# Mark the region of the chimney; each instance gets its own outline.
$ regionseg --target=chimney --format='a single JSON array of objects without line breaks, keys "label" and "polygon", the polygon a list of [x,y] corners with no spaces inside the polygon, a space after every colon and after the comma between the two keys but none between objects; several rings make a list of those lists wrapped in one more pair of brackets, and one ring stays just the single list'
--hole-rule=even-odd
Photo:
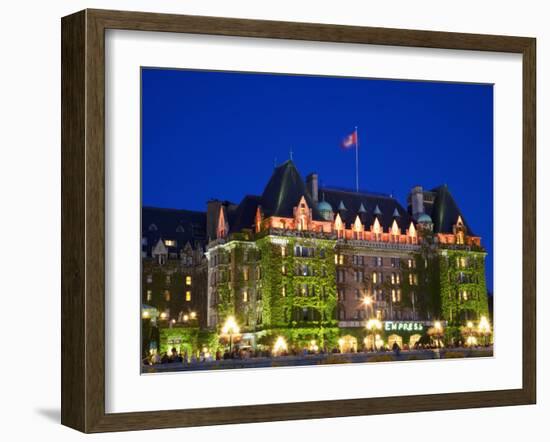
[{"label": "chimney", "polygon": [[412,215],[415,220],[420,215],[424,213],[424,195],[422,186],[414,186],[411,190],[409,197],[410,203],[412,210]]},{"label": "chimney", "polygon": [[310,173],[306,178],[306,187],[312,198],[314,203],[317,204],[318,202],[318,174],[316,173]]}]

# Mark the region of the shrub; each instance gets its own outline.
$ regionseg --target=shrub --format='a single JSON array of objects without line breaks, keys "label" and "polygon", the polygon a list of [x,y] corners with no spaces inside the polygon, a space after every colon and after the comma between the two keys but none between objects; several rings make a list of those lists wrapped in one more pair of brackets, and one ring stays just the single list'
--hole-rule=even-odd
[{"label": "shrub", "polygon": [[458,358],[464,358],[465,356],[465,354],[461,352],[456,352],[448,351],[450,352],[446,352],[444,356],[445,359]]},{"label": "shrub", "polygon": [[353,361],[349,358],[336,355],[329,355],[329,356],[321,360],[320,363],[321,365],[330,364],[340,364],[349,363]]},{"label": "shrub", "polygon": [[394,356],[390,355],[377,355],[379,356],[375,356],[369,359],[368,362],[389,362],[394,361],[396,360]]}]

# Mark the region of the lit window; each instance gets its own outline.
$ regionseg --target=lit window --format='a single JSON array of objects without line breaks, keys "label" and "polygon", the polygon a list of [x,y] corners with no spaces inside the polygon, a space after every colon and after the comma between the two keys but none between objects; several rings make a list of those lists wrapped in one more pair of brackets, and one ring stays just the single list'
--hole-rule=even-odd
[{"label": "lit window", "polygon": [[286,248],[285,246],[281,246],[281,256],[284,257],[286,256]]},{"label": "lit window", "polygon": [[400,284],[400,274],[396,274],[396,284]]},{"label": "lit window", "polygon": [[175,247],[176,245],[176,241],[174,240],[166,240],[164,241],[166,246],[171,247]]},{"label": "lit window", "polygon": [[344,255],[339,255],[339,264],[342,265],[344,264]]},{"label": "lit window", "polygon": [[374,272],[372,274],[372,281],[375,285],[377,282],[377,274],[378,273]]},{"label": "lit window", "polygon": [[166,290],[165,291],[164,293],[165,301],[170,301],[170,291]]},{"label": "lit window", "polygon": [[243,302],[247,302],[248,300],[248,293],[245,289],[243,292]]},{"label": "lit window", "polygon": [[286,269],[285,265],[282,265],[281,270],[282,274],[285,275],[286,273]]},{"label": "lit window", "polygon": [[186,285],[190,286],[192,283],[192,277],[190,276],[186,276]]},{"label": "lit window", "polygon": [[147,283],[152,283],[153,278],[151,274],[150,274],[146,276],[146,279]]},{"label": "lit window", "polygon": [[248,281],[249,279],[249,271],[247,267],[246,266],[243,270],[243,279],[244,281]]},{"label": "lit window", "polygon": [[377,235],[379,235],[380,234],[382,229],[377,217],[375,219],[373,227],[373,232]]},{"label": "lit window", "polygon": [[152,299],[152,292],[151,290],[147,290],[147,301],[151,301]]},{"label": "lit window", "polygon": [[396,290],[394,289],[391,290],[392,302],[397,302],[397,297]]},{"label": "lit window", "polygon": [[396,275],[397,274],[393,273],[391,275],[391,283],[394,284],[396,283]]},{"label": "lit window", "polygon": [[166,284],[170,284],[171,282],[171,277],[170,275],[166,275],[165,282],[166,280]]},{"label": "lit window", "polygon": [[286,295],[286,286],[283,285],[282,288],[282,296],[285,297]]},{"label": "lit window", "polygon": [[185,295],[185,299],[187,302],[191,301],[191,291],[186,291]]}]

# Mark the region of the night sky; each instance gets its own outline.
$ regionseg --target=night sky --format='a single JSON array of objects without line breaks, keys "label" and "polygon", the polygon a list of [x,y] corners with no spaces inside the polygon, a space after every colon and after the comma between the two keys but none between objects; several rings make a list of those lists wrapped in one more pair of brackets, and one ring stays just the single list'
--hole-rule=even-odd
[{"label": "night sky", "polygon": [[294,161],[303,177],[314,171],[319,174],[321,186],[355,188],[355,151],[340,148],[341,140],[357,126],[359,131],[360,188],[367,191],[391,193],[406,207],[406,198],[411,186],[420,185],[427,189],[446,183],[470,225],[488,251],[487,284],[491,292],[493,284],[493,86],[487,85],[366,79],[152,69],[142,69],[142,196],[144,205],[205,211],[207,199],[215,198],[239,202],[245,194],[260,195],[272,172],[275,160],[279,164],[287,160],[292,149]]}]

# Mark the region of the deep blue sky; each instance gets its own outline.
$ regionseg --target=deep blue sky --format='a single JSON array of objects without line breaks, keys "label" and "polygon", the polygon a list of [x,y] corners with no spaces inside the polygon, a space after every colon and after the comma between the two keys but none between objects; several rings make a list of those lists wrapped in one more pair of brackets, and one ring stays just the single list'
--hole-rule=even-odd
[{"label": "deep blue sky", "polygon": [[365,190],[394,194],[406,207],[406,197],[411,187],[418,184],[428,189],[446,183],[472,228],[488,250],[487,283],[491,292],[493,285],[493,89],[491,85],[258,74],[157,69],[142,69],[142,144],[143,204],[151,206],[205,210],[207,199],[216,198],[239,202],[245,194],[261,194],[272,172],[275,158],[279,164],[288,159],[292,148],[294,161],[303,177],[313,171],[318,172],[322,185],[355,188],[355,159],[353,150],[345,151],[340,148],[342,138],[359,126],[360,187]]}]

